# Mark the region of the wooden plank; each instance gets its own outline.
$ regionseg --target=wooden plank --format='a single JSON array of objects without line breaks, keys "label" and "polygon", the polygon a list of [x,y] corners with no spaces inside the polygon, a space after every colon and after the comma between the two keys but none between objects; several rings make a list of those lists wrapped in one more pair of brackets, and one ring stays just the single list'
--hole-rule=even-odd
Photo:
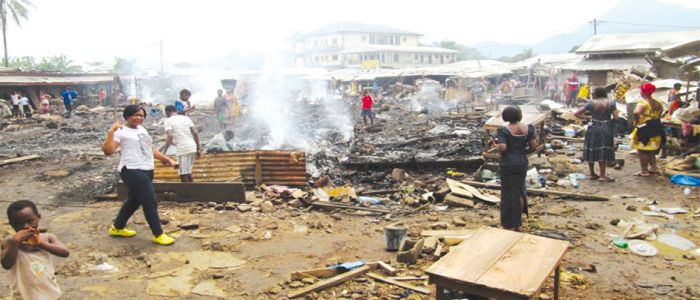
[{"label": "wooden plank", "polygon": [[483,201],[485,201],[493,204],[500,203],[500,198],[491,195],[483,194],[477,189],[474,187],[470,185],[462,183],[462,188],[466,189],[467,190],[471,193],[477,198]]},{"label": "wooden plank", "polygon": [[390,275],[394,275],[397,271],[395,268],[386,263],[382,261],[378,261],[377,263],[379,267],[380,267],[390,274]]},{"label": "wooden plank", "polygon": [[399,276],[397,277],[387,277],[387,278],[398,281],[412,281],[423,280],[427,280],[430,278],[427,276]]},{"label": "wooden plank", "polygon": [[401,191],[398,189],[387,189],[385,190],[372,190],[364,191],[357,194],[365,196],[375,195],[390,194],[395,193]]},{"label": "wooden plank", "polygon": [[488,269],[500,259],[502,255],[512,247],[524,234],[516,232],[510,231],[487,228],[481,228],[471,237],[463,242],[458,246],[451,248],[449,253],[443,257],[429,268],[426,272],[464,283],[476,282]]},{"label": "wooden plank", "polygon": [[470,199],[466,199],[459,196],[453,193],[448,193],[450,194],[445,195],[444,200],[445,203],[452,205],[465,207],[469,207],[470,208],[475,206],[474,201]]},{"label": "wooden plank", "polygon": [[437,237],[441,239],[447,236],[464,236],[471,235],[477,231],[478,230],[423,230],[420,235],[424,237],[428,237],[432,236]]},{"label": "wooden plank", "polygon": [[319,268],[315,269],[311,269],[293,272],[291,275],[291,280],[300,280],[304,278],[310,278],[308,277],[319,278],[324,278],[334,276],[338,274],[337,271],[339,270],[336,268]]},{"label": "wooden plank", "polygon": [[319,291],[334,285],[336,285],[368,272],[369,272],[370,268],[369,266],[363,266],[347,272],[325,280],[320,281],[314,284],[292,292],[286,295],[289,298],[294,298],[298,297],[303,296],[312,292]]},{"label": "wooden plank", "polygon": [[[537,195],[542,195],[546,196],[548,195],[561,197],[576,200],[601,201],[609,201],[609,198],[605,197],[586,194],[565,192],[549,190],[539,189],[534,189],[528,188],[527,191],[528,194]],[[496,184],[490,184],[474,181],[463,180],[463,182],[473,186],[491,189],[500,189],[500,185]]]},{"label": "wooden plank", "polygon": [[481,285],[530,297],[539,292],[540,288],[559,263],[567,249],[569,244],[568,242],[526,234],[502,256],[500,260],[490,267],[475,283]]},{"label": "wooden plank", "polygon": [[473,198],[473,194],[462,186],[464,185],[458,181],[451,179],[447,178],[446,181],[448,186],[452,193],[468,198]]},{"label": "wooden plank", "polygon": [[9,159],[7,159],[0,161],[0,166],[11,164],[19,162],[31,160],[40,158],[40,156],[35,154],[31,155],[25,156]]},{"label": "wooden plank", "polygon": [[336,203],[317,201],[311,203],[311,205],[320,207],[331,208],[350,209],[368,211],[373,212],[382,213],[386,214],[391,212],[389,210],[373,208],[366,207],[360,206],[348,205]]},{"label": "wooden plank", "polygon": [[[236,202],[241,203],[245,202],[245,185],[241,182],[225,182],[220,183],[206,182],[190,182],[184,183],[176,182],[153,182],[154,189],[160,201],[187,202]],[[128,195],[128,189],[124,183],[120,182],[117,189],[117,193],[118,199],[126,199]]]},{"label": "wooden plank", "polygon": [[402,282],[385,277],[375,273],[371,272],[367,274],[367,276],[373,279],[394,285],[403,288],[415,291],[416,292],[424,294],[432,294],[431,290],[424,288],[416,286]]}]

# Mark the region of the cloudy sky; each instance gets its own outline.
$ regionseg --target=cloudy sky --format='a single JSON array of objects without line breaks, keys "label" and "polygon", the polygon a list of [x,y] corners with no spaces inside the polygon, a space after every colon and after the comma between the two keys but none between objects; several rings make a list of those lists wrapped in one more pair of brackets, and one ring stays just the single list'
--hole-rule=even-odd
[{"label": "cloudy sky", "polygon": [[[388,1],[366,0],[337,1],[319,0],[273,1],[266,0],[246,1],[123,0],[119,1],[95,0],[31,0],[36,6],[21,27],[11,24],[8,31],[9,56],[41,56],[63,54],[78,62],[110,60],[117,56],[156,61],[159,53],[159,41],[163,40],[165,61],[173,63],[184,61],[203,62],[235,51],[252,52],[269,51],[286,47],[287,38],[296,31],[303,31],[342,21],[380,24],[425,34],[423,43],[450,39],[469,44],[487,41],[510,42],[537,42],[555,34],[570,31],[614,6],[618,0],[589,0],[573,9],[557,0],[491,0],[478,2],[453,0],[437,1]],[[700,8],[700,0],[663,0],[691,7]]]}]

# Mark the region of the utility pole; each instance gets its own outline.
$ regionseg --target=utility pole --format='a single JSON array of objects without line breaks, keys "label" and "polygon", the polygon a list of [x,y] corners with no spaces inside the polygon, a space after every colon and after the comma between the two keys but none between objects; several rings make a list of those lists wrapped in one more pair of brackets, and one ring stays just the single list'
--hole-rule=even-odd
[{"label": "utility pole", "polygon": [[594,18],[592,22],[589,22],[593,24],[593,34],[596,35],[597,35],[597,23],[598,23],[596,18]]}]

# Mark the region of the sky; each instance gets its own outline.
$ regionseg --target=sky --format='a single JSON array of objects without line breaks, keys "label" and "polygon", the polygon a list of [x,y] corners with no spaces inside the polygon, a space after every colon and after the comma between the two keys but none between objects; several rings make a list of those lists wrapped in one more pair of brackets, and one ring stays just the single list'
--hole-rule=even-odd
[{"label": "sky", "polygon": [[[112,61],[116,56],[155,62],[159,59],[160,40],[163,44],[163,56],[166,63],[192,62],[201,63],[235,52],[250,53],[260,52],[267,53],[291,47],[288,39],[294,32],[310,30],[337,22],[358,22],[383,25],[425,34],[423,44],[449,39],[469,45],[487,41],[527,43],[536,43],[553,35],[570,31],[602,14],[616,4],[617,0],[587,0],[584,5],[578,5],[575,12],[559,0],[507,0],[469,1],[447,0],[433,2],[408,0],[400,1],[357,0],[345,1],[312,0],[278,1],[261,0],[244,1],[124,0],[117,1],[99,0],[31,0],[36,6],[19,28],[13,22],[8,29],[8,44],[10,57],[33,56],[38,57],[62,54],[79,63],[99,61]],[[700,0],[663,0],[689,7],[700,8]]]}]

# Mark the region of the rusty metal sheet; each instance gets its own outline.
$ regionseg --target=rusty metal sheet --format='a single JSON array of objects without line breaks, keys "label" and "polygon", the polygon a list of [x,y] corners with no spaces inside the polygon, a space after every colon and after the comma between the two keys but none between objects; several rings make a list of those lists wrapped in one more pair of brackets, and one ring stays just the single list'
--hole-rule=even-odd
[{"label": "rusty metal sheet", "polygon": [[[208,154],[204,154],[200,159],[196,159],[193,168],[193,176],[196,182],[233,182],[240,175],[247,186],[255,185],[256,179],[256,165],[259,164],[261,169],[261,182],[268,184],[273,184],[291,186],[307,186],[306,158],[304,152],[281,151],[275,150],[258,150],[254,151],[244,151]],[[176,169],[156,163],[155,172],[155,181],[166,182],[180,182]]]}]

